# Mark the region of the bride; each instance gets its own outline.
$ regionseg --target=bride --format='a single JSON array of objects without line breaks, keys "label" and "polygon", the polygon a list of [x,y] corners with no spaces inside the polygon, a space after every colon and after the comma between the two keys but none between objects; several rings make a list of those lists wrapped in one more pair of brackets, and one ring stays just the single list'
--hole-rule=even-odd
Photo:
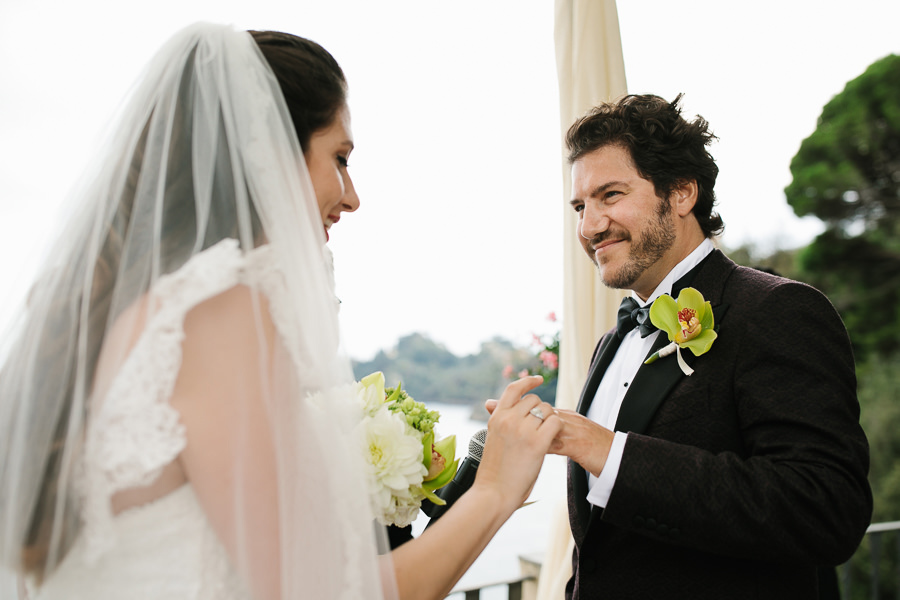
[{"label": "bride", "polygon": [[[337,308],[326,242],[331,228],[360,205],[346,166],[353,147],[343,72],[331,56],[314,42],[278,32],[237,32],[227,27],[199,24],[177,33],[150,63],[121,114],[117,130],[68,221],[1,351],[0,383],[0,559],[20,575],[22,596],[52,600],[62,598],[247,598],[272,599],[443,598],[511,513],[526,499],[560,423],[550,407],[528,393],[541,378],[526,378],[508,386],[490,420],[488,441],[475,484],[433,527],[393,552],[387,552],[383,528],[374,526],[361,456],[351,432],[358,415],[337,391],[353,380],[349,362],[339,351]],[[547,419],[529,414],[541,406]]]}]

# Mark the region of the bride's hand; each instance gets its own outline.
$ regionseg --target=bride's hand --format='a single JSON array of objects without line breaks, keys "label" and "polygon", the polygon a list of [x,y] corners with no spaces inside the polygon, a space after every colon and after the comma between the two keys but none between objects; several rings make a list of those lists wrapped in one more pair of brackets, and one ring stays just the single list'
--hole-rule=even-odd
[{"label": "bride's hand", "polygon": [[[511,511],[519,507],[528,497],[540,470],[544,457],[561,426],[559,418],[550,404],[541,401],[538,396],[526,393],[544,382],[541,376],[531,376],[510,383],[498,401],[489,400],[486,405],[492,414],[488,422],[488,432],[483,456],[474,485],[491,487],[503,502],[508,502]],[[532,411],[543,415],[543,419],[535,415]]]}]

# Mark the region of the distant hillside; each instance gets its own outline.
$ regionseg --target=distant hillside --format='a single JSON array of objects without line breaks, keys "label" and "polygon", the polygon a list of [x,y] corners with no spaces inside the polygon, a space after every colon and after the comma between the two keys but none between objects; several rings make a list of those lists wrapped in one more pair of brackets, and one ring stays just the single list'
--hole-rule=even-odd
[{"label": "distant hillside", "polygon": [[[387,385],[394,386],[399,381],[412,397],[424,403],[437,402],[471,405],[475,408],[480,407],[487,398],[497,398],[509,381],[501,374],[505,366],[512,365],[516,370],[536,364],[533,350],[515,347],[510,341],[498,337],[482,343],[480,351],[476,354],[459,357],[423,334],[413,333],[398,340],[396,347],[381,351],[370,361],[360,362],[354,361],[353,368],[357,379],[375,371],[382,371],[385,375]],[[555,401],[555,387],[545,386],[537,390],[538,395],[551,403]]]}]

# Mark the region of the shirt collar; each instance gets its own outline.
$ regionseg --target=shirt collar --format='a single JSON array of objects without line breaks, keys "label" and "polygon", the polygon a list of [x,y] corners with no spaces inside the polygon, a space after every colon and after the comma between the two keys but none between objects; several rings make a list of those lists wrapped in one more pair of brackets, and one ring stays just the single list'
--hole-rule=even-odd
[{"label": "shirt collar", "polygon": [[643,302],[633,290],[631,293],[632,297],[636,300],[641,307],[650,305],[655,299],[664,294],[671,294],[673,284],[676,281],[698,264],[709,254],[714,250],[714,245],[710,239],[706,238],[685,258],[674,267],[660,283],[654,291],[648,298],[647,302]]}]

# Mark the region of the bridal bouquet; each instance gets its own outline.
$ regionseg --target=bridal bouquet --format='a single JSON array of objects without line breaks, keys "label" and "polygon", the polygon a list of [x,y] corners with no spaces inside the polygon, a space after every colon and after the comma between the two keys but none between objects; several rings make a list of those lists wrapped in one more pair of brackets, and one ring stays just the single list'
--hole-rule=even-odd
[{"label": "bridal bouquet", "polygon": [[435,441],[434,427],[440,416],[438,412],[428,410],[423,403],[417,402],[398,386],[394,388],[385,388],[384,373],[374,372],[356,384],[356,394],[363,411],[363,419],[356,428],[367,464],[371,504],[377,519],[381,524],[405,527],[415,519],[422,502],[426,498],[439,506],[446,503],[433,492],[452,481],[458,466],[455,435]]}]

